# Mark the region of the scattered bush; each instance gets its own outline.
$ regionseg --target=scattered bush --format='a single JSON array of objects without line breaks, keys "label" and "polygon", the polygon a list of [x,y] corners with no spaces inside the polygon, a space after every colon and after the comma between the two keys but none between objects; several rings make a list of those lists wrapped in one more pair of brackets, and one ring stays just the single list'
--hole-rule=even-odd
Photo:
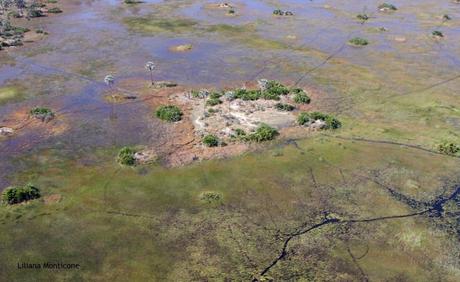
[{"label": "scattered bush", "polygon": [[266,88],[265,92],[267,92],[271,94],[279,96],[282,95],[286,95],[290,92],[288,88],[282,84],[276,81],[272,80],[271,80],[266,84]]},{"label": "scattered bush", "polygon": [[50,8],[46,11],[49,13],[61,13],[63,12],[60,8],[56,7],[52,7],[54,8]]},{"label": "scattered bush", "polygon": [[211,93],[209,96],[211,99],[219,99],[222,95],[223,94],[216,92]]},{"label": "scattered bush", "polygon": [[299,125],[304,125],[310,122],[311,120],[309,113],[303,112],[302,113],[301,112],[297,118],[297,121]]},{"label": "scattered bush", "polygon": [[275,106],[276,109],[282,111],[292,111],[296,108],[294,106],[287,104],[279,103],[278,102]]},{"label": "scattered bush", "polygon": [[358,20],[362,21],[366,21],[369,20],[369,16],[366,14],[359,14],[356,16]]},{"label": "scattered bush", "polygon": [[40,193],[39,189],[31,184],[28,184],[22,187],[10,187],[4,190],[2,194],[2,202],[10,205],[19,203],[39,198],[40,197]]},{"label": "scattered bush", "polygon": [[235,133],[237,137],[241,137],[246,136],[246,132],[242,129],[238,128],[239,129],[235,129]]},{"label": "scattered bush", "polygon": [[358,37],[356,37],[349,40],[350,45],[351,44],[357,46],[365,46],[369,44],[369,42],[365,39]]},{"label": "scattered bush", "polygon": [[182,118],[183,113],[181,111],[177,106],[173,105],[165,105],[167,106],[162,106],[158,107],[155,113],[156,116],[162,120],[170,122],[176,122],[181,120]]},{"label": "scattered bush", "polygon": [[280,9],[276,9],[273,11],[273,15],[280,16],[292,16],[294,15],[293,12],[289,11],[284,11]]},{"label": "scattered bush", "polygon": [[205,135],[202,141],[205,146],[210,147],[217,147],[219,144],[219,140],[216,136],[212,135]]},{"label": "scattered bush", "polygon": [[293,99],[295,103],[302,104],[309,104],[311,101],[310,97],[302,90],[302,91],[295,94]]},{"label": "scattered bush", "polygon": [[44,15],[42,11],[34,7],[32,7],[28,9],[27,14],[28,12],[28,17],[33,18],[37,17],[41,17],[44,16]]},{"label": "scattered bush", "polygon": [[117,162],[123,165],[129,166],[133,166],[136,164],[136,160],[134,157],[134,156],[136,152],[137,151],[130,147],[124,147],[119,151],[118,155]]},{"label": "scattered bush", "polygon": [[248,135],[244,138],[248,141],[251,141],[260,142],[272,140],[279,134],[277,130],[273,128],[266,124],[261,124],[256,130],[255,132]]},{"label": "scattered bush", "polygon": [[450,142],[445,142],[438,145],[438,151],[441,153],[448,155],[455,155],[460,152],[460,145],[455,144]]},{"label": "scattered bush", "polygon": [[446,21],[450,21],[452,19],[448,14],[444,14],[443,16],[443,20]]},{"label": "scattered bush", "polygon": [[211,98],[213,97],[209,98],[206,102],[206,105],[209,106],[214,106],[222,103],[222,101],[218,98]]},{"label": "scattered bush", "polygon": [[50,109],[42,107],[37,107],[30,110],[30,114],[34,117],[43,121],[44,122],[46,122],[54,118],[55,114]]},{"label": "scattered bush", "polygon": [[258,100],[261,96],[261,91],[259,90],[253,90],[239,89],[235,91],[235,97],[236,99],[249,100]]},{"label": "scattered bush", "polygon": [[444,36],[444,34],[440,31],[436,30],[432,32],[432,36],[434,37],[443,38]]},{"label": "scattered bush", "polygon": [[382,11],[396,11],[397,9],[395,5],[387,3],[383,3],[378,6],[378,9]]},{"label": "scattered bush", "polygon": [[234,9],[230,9],[228,12],[228,14],[232,14],[232,15],[236,13]]},{"label": "scattered bush", "polygon": [[219,203],[221,202],[223,197],[222,196],[220,193],[212,191],[207,191],[200,194],[200,200],[208,204]]},{"label": "scattered bush", "polygon": [[304,112],[299,114],[297,121],[299,125],[304,125],[308,124],[317,120],[321,120],[325,122],[326,124],[325,130],[326,129],[336,129],[341,127],[342,125],[340,121],[331,115],[326,114],[318,112],[315,112],[309,113]]}]

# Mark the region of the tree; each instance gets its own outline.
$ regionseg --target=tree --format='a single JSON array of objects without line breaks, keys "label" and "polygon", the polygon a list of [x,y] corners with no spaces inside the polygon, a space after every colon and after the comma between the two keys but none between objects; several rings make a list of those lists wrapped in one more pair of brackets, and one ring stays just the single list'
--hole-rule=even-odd
[{"label": "tree", "polygon": [[153,77],[153,72],[156,67],[155,63],[151,61],[150,61],[146,63],[145,67],[150,73],[151,82],[152,86],[154,84]]},{"label": "tree", "polygon": [[112,105],[111,110],[110,119],[113,120],[117,118],[114,110],[115,96],[112,88],[114,83],[114,76],[109,74],[110,75],[106,75],[104,79],[104,83],[109,87],[111,94],[112,100]]}]

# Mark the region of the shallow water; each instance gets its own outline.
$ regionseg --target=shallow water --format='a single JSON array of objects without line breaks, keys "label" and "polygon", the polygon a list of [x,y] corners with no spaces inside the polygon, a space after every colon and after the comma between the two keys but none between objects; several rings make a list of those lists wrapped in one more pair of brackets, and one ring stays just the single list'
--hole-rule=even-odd
[{"label": "shallow water", "polygon": [[[162,142],[161,138],[152,138],[161,134],[161,124],[147,118],[152,110],[139,102],[116,107],[118,118],[115,122],[108,119],[113,107],[101,98],[106,88],[102,83],[103,77],[112,72],[118,81],[140,77],[148,80],[148,73],[142,68],[146,61],[153,60],[159,65],[154,79],[175,81],[183,85],[205,85],[221,87],[233,81],[238,83],[263,77],[291,81],[298,79],[302,73],[319,65],[324,72],[340,69],[337,63],[321,65],[329,54],[334,54],[334,59],[342,60],[343,66],[362,66],[373,78],[380,77],[379,86],[397,91],[413,89],[426,80],[436,82],[460,71],[460,28],[460,6],[446,1],[398,1],[398,11],[394,13],[379,13],[376,8],[380,1],[235,1],[238,16],[228,17],[221,12],[202,8],[208,1],[184,1],[179,4],[161,1],[151,1],[128,7],[119,1],[66,1],[63,14],[31,21],[31,25],[43,28],[50,33],[44,40],[5,52],[1,56],[8,56],[10,62],[0,64],[0,84],[24,87],[27,94],[22,101],[0,105],[0,116],[2,120],[19,108],[46,105],[62,111],[57,113],[66,117],[69,129],[59,136],[49,137],[25,128],[25,134],[1,142],[0,187],[5,187],[9,182],[9,175],[20,168],[14,162],[20,156],[37,153],[45,148],[56,148],[68,152],[83,150],[89,153],[92,148],[130,144],[146,144]],[[131,31],[122,19],[133,16],[147,16],[151,13],[157,13],[152,17],[169,18],[179,16],[196,21],[202,30],[188,29],[182,34],[144,34]],[[204,33],[203,28],[220,24],[239,26],[255,25],[253,31],[242,31],[246,37],[234,37],[221,32]],[[344,44],[353,36],[366,37],[372,44],[365,48],[355,48]],[[259,48],[244,38],[255,38],[274,41],[284,46]],[[309,74],[300,82],[309,84],[335,76],[342,80],[340,72],[335,75]],[[193,50],[185,53],[174,53],[168,50],[171,45],[193,43]],[[275,18],[271,13],[274,8],[294,11],[295,17]],[[446,35],[446,40],[434,42],[429,35],[433,29],[441,29]],[[369,22],[361,25],[355,18],[356,14],[364,11],[371,15]],[[327,84],[317,86],[333,95],[341,95],[341,91]],[[346,79],[345,88],[366,83],[357,77],[355,81]],[[452,22],[441,24],[439,17],[447,13],[453,18]],[[411,83],[407,85],[397,80],[403,76],[410,76]],[[169,7],[166,13],[158,14],[157,10],[164,5]],[[407,41],[402,43],[393,39],[403,35]],[[446,87],[453,89],[460,84],[454,81]],[[380,27],[388,28],[386,32],[372,31]],[[289,39],[286,35],[294,35],[296,39]]]}]

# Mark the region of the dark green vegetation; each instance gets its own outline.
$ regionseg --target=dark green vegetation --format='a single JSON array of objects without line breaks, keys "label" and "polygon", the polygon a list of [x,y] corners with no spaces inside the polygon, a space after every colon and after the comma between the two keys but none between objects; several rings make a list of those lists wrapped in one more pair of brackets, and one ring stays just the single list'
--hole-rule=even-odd
[{"label": "dark green vegetation", "polygon": [[30,115],[34,117],[35,118],[42,120],[44,122],[45,122],[49,121],[55,117],[55,115],[53,111],[51,109],[43,107],[36,107],[31,110],[30,111]]},{"label": "dark green vegetation", "polygon": [[293,91],[294,95],[293,99],[295,103],[302,104],[308,104],[311,102],[311,98],[306,94],[304,90],[300,89],[294,89]]},{"label": "dark green vegetation", "polygon": [[318,112],[313,112],[309,113],[305,112],[303,112],[298,115],[297,121],[299,125],[308,125],[312,122],[319,120],[323,121],[327,124],[326,125],[325,129],[337,129],[341,127],[342,125],[340,121],[338,119],[331,115]]},{"label": "dark green vegetation", "polygon": [[294,15],[293,12],[289,11],[284,11],[280,9],[276,9],[273,11],[273,15],[280,16],[292,16]]},{"label": "dark green vegetation", "polygon": [[160,118],[162,120],[170,122],[176,122],[181,120],[182,118],[183,113],[181,111],[177,106],[173,105],[167,105],[165,106],[161,106],[156,109],[155,113],[156,117]]},{"label": "dark green vegetation", "polygon": [[349,42],[351,45],[358,46],[365,46],[369,44],[369,43],[366,39],[358,37],[357,37],[350,39]]},{"label": "dark green vegetation", "polygon": [[29,183],[24,186],[20,187],[9,187],[5,189],[2,193],[2,202],[5,204],[11,205],[20,203],[31,200],[36,199],[40,197],[40,192],[38,188],[33,185]]},{"label": "dark green vegetation", "polygon": [[130,147],[123,147],[119,152],[118,154],[117,161],[119,164],[127,166],[133,166],[136,164],[136,160],[134,157],[136,150]]},{"label": "dark green vegetation", "polygon": [[275,139],[275,137],[279,135],[279,132],[274,128],[273,128],[266,124],[260,124],[257,129],[253,132],[251,133],[247,133],[242,129],[236,129],[234,138],[236,138],[243,141],[250,142],[260,142],[269,141]]},{"label": "dark green vegetation", "polygon": [[256,131],[247,135],[246,134],[245,140],[249,141],[260,142],[268,141],[272,140],[279,134],[277,130],[273,128],[266,124],[261,124],[256,130]]},{"label": "dark green vegetation", "polygon": [[210,147],[217,147],[219,144],[219,139],[214,135],[207,135],[203,137],[202,141],[205,146]]},{"label": "dark green vegetation", "polygon": [[200,200],[204,202],[204,203],[211,204],[221,203],[222,201],[222,194],[218,192],[210,191],[205,192],[201,193],[200,198]]},{"label": "dark green vegetation", "polygon": [[440,31],[436,30],[432,32],[432,36],[440,38],[443,38],[444,36],[444,34]]},{"label": "dark green vegetation", "polygon": [[356,16],[358,20],[362,21],[366,21],[369,20],[369,16],[366,14],[359,14]]},{"label": "dark green vegetation", "polygon": [[275,103],[275,108],[281,111],[292,111],[296,108],[294,106],[289,104],[277,103],[276,105]]},{"label": "dark green vegetation", "polygon": [[61,13],[63,12],[60,8],[56,7],[52,7],[54,8],[50,8],[46,11],[48,11],[48,13]]},{"label": "dark green vegetation", "polygon": [[458,155],[456,154],[460,153],[460,145],[450,142],[444,142],[438,145],[438,147],[439,152],[440,152],[447,155]]},{"label": "dark green vegetation", "polygon": [[396,11],[397,9],[398,8],[394,5],[389,3],[383,3],[378,6],[378,9],[382,11]]},{"label": "dark green vegetation", "polygon": [[[222,103],[222,100],[221,102],[220,97],[223,95],[220,93],[214,92],[210,94],[208,100],[207,98],[206,105],[209,106],[214,106]],[[193,96],[193,93],[192,94]]]}]

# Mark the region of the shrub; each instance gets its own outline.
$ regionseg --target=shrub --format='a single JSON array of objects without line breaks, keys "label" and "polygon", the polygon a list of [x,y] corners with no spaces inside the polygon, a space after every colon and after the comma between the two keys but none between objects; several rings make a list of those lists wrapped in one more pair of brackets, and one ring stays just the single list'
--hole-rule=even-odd
[{"label": "shrub", "polygon": [[288,104],[278,103],[275,106],[275,108],[281,111],[292,111],[296,108],[293,106]]},{"label": "shrub", "polygon": [[217,147],[219,144],[219,140],[216,136],[212,135],[206,135],[203,139],[202,141],[205,146],[210,147]]},{"label": "shrub", "polygon": [[356,37],[349,40],[350,45],[351,44],[357,46],[365,46],[369,44],[369,42],[365,39],[358,37]]},{"label": "shrub", "polygon": [[310,97],[302,90],[303,91],[295,94],[293,99],[295,103],[302,104],[309,104],[311,101]]},{"label": "shrub", "polygon": [[443,20],[446,21],[450,21],[452,19],[448,14],[444,14],[443,16]]},{"label": "shrub", "polygon": [[251,90],[241,89],[237,89],[235,92],[235,97],[236,99],[249,100],[258,100],[261,96],[261,91],[259,90]]},{"label": "shrub", "polygon": [[441,153],[448,155],[455,155],[460,152],[460,145],[455,144],[450,142],[445,142],[438,145],[438,151]]},{"label": "shrub", "polygon": [[156,116],[162,120],[170,122],[176,122],[181,120],[182,118],[183,113],[181,111],[177,106],[173,105],[165,105],[167,106],[162,106],[158,107],[155,113]]},{"label": "shrub", "polygon": [[218,98],[210,98],[206,101],[206,105],[209,106],[214,106],[222,103],[222,101]]},{"label": "shrub", "polygon": [[288,88],[282,84],[276,81],[272,80],[271,80],[267,83],[265,92],[267,92],[273,95],[278,95],[276,96],[282,95],[286,95],[290,92]]},{"label": "shrub", "polygon": [[54,4],[58,2],[58,0],[47,0],[47,3]]},{"label": "shrub", "polygon": [[223,197],[222,196],[220,193],[212,191],[207,191],[200,194],[200,200],[206,203],[211,204],[215,203],[219,203],[221,202]]},{"label": "shrub", "polygon": [[28,184],[22,187],[10,187],[4,190],[2,194],[2,199],[3,203],[8,204],[10,205],[19,203],[30,200],[36,199],[40,197],[40,193],[39,189],[31,184]]},{"label": "shrub", "polygon": [[48,121],[52,119],[56,115],[50,109],[42,107],[36,107],[31,110],[30,113],[32,116],[43,121]]},{"label": "shrub", "polygon": [[304,112],[302,112],[302,114],[301,112],[297,118],[297,121],[299,125],[304,125],[310,122],[311,120],[310,115],[308,113]]},{"label": "shrub", "polygon": [[432,32],[432,36],[436,37],[440,37],[440,38],[444,37],[444,34],[440,31],[436,30]]},{"label": "shrub", "polygon": [[260,142],[272,140],[279,134],[277,130],[273,128],[266,124],[261,124],[256,130],[255,132],[248,135],[246,139],[247,141],[251,141]]},{"label": "shrub", "polygon": [[234,9],[230,9],[228,12],[228,14],[235,14],[235,10]]},{"label": "shrub", "polygon": [[299,114],[297,121],[299,125],[304,125],[313,121],[320,120],[325,121],[326,125],[325,129],[336,129],[341,127],[342,125],[340,121],[331,115],[326,114],[318,112],[315,112],[309,113],[304,112]]},{"label": "shrub", "polygon": [[397,9],[395,5],[387,3],[383,3],[378,6],[378,9],[382,11],[396,11]]},{"label": "shrub", "polygon": [[239,129],[235,129],[235,133],[237,137],[239,137],[246,136],[246,132],[242,129],[238,128]]},{"label": "shrub", "polygon": [[366,21],[369,20],[369,16],[366,14],[359,14],[355,17],[358,17],[356,18],[362,21]]},{"label": "shrub", "polygon": [[50,8],[46,11],[48,11],[48,13],[61,13],[63,12],[60,8],[56,7],[52,7],[54,8]]},{"label": "shrub", "polygon": [[27,12],[29,17],[33,18],[37,17],[41,17],[44,16],[43,12],[34,7],[31,7]]},{"label": "shrub", "polygon": [[284,15],[284,12],[283,11],[279,9],[275,9],[273,12],[274,15],[279,15],[280,16]]},{"label": "shrub", "polygon": [[136,160],[134,157],[134,156],[136,152],[137,151],[130,147],[124,147],[119,151],[117,160],[120,164],[128,166],[133,166],[136,164]]},{"label": "shrub", "polygon": [[209,96],[211,99],[219,99],[222,95],[223,94],[216,92],[211,93]]}]

